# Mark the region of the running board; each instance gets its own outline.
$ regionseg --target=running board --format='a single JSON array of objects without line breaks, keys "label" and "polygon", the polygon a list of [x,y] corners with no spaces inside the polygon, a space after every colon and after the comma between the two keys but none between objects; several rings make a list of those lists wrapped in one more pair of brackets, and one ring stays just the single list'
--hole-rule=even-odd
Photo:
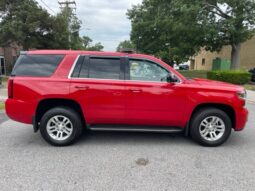
[{"label": "running board", "polygon": [[116,131],[133,132],[150,132],[167,133],[175,133],[184,132],[184,129],[176,127],[172,127],[156,126],[132,126],[114,125],[95,125],[91,126],[88,126],[88,129],[94,131]]}]

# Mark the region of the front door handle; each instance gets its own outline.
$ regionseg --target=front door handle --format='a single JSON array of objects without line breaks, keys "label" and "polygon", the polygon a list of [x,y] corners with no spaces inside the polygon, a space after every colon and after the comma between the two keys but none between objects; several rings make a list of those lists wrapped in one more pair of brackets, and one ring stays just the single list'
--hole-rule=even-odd
[{"label": "front door handle", "polygon": [[75,86],[76,89],[81,90],[85,90],[89,89],[89,86]]},{"label": "front door handle", "polygon": [[132,88],[128,90],[135,93],[143,92],[142,91],[142,89],[137,89],[133,88],[135,89]]}]

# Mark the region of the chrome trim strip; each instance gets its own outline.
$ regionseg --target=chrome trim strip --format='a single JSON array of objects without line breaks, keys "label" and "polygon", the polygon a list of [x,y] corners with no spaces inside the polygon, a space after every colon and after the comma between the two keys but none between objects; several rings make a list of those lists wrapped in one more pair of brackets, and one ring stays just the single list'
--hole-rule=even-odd
[{"label": "chrome trim strip", "polygon": [[[124,81],[128,83],[129,82],[133,82],[142,83],[140,82],[147,83],[156,83],[169,84],[169,82],[153,81],[145,81],[133,80],[129,80],[113,79],[107,79],[91,78],[81,78],[73,77],[70,79],[81,80],[93,80],[104,81],[108,80],[113,81]],[[177,83],[173,83],[175,84],[179,84],[179,82],[175,82]]]},{"label": "chrome trim strip", "polygon": [[[155,83],[162,83],[166,84],[170,82],[164,82],[150,81],[134,80],[128,80],[124,79],[126,80],[116,79],[107,79],[91,78],[81,78],[71,77],[71,76],[76,65],[80,56],[88,56],[92,57],[96,58],[94,57],[105,58],[103,57],[107,58],[107,57],[108,56],[102,56],[102,57],[90,55],[78,55],[76,59],[73,64],[72,68],[71,69],[68,76],[68,79],[73,79],[90,80],[88,79],[93,80],[97,80],[102,81],[100,80],[106,81],[104,80],[120,81],[124,81],[128,82],[130,81],[134,82]],[[128,59],[140,60],[144,60],[155,63],[156,64],[168,71],[170,73],[175,73],[171,71],[170,71],[166,68],[160,64],[151,60],[144,58],[138,58],[128,57]],[[178,79],[180,81],[173,83],[176,84],[180,84],[184,82],[178,77],[178,76],[174,74]],[[114,57],[117,58],[122,58],[120,57]],[[112,57],[108,57],[109,58],[111,58]]]},{"label": "chrome trim strip", "polygon": [[71,76],[75,67],[77,63],[79,58],[81,55],[78,55],[73,64],[69,73],[68,78],[69,79],[73,78]]}]

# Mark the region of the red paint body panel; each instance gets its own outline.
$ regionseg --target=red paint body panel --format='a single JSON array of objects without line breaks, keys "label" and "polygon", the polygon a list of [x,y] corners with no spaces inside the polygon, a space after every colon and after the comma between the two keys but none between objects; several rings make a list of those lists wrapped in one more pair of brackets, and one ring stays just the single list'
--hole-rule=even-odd
[{"label": "red paint body panel", "polygon": [[[235,111],[236,121],[234,129],[238,131],[243,129],[247,120],[248,112],[244,107],[245,101],[237,96],[237,92],[244,91],[242,87],[220,82],[201,79],[186,80],[182,75],[160,60],[151,56],[138,54],[115,53],[59,50],[49,51],[44,51],[29,51],[28,54],[64,54],[64,58],[52,76],[48,78],[36,77],[11,77],[10,80],[13,80],[13,97],[6,100],[6,111],[9,117],[17,121],[30,124],[32,123],[32,119],[35,115],[38,104],[43,100],[52,98],[57,99],[64,99],[76,101],[81,107],[87,124],[111,124],[144,125],[175,126],[183,128],[187,125],[195,108],[202,104],[223,104],[231,107]],[[108,56],[137,58],[150,60],[159,64],[174,74],[180,79],[180,83],[150,82],[119,80],[82,79],[68,78],[71,69],[78,55],[87,55]]]}]

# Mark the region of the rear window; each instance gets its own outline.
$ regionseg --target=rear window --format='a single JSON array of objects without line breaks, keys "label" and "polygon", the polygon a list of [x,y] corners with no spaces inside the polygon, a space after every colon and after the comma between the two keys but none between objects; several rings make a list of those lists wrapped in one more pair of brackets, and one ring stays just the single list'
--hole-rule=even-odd
[{"label": "rear window", "polygon": [[18,59],[16,63],[12,72],[13,77],[14,76],[19,76],[44,77],[48,77],[52,75],[64,57],[64,55],[21,55]]}]

